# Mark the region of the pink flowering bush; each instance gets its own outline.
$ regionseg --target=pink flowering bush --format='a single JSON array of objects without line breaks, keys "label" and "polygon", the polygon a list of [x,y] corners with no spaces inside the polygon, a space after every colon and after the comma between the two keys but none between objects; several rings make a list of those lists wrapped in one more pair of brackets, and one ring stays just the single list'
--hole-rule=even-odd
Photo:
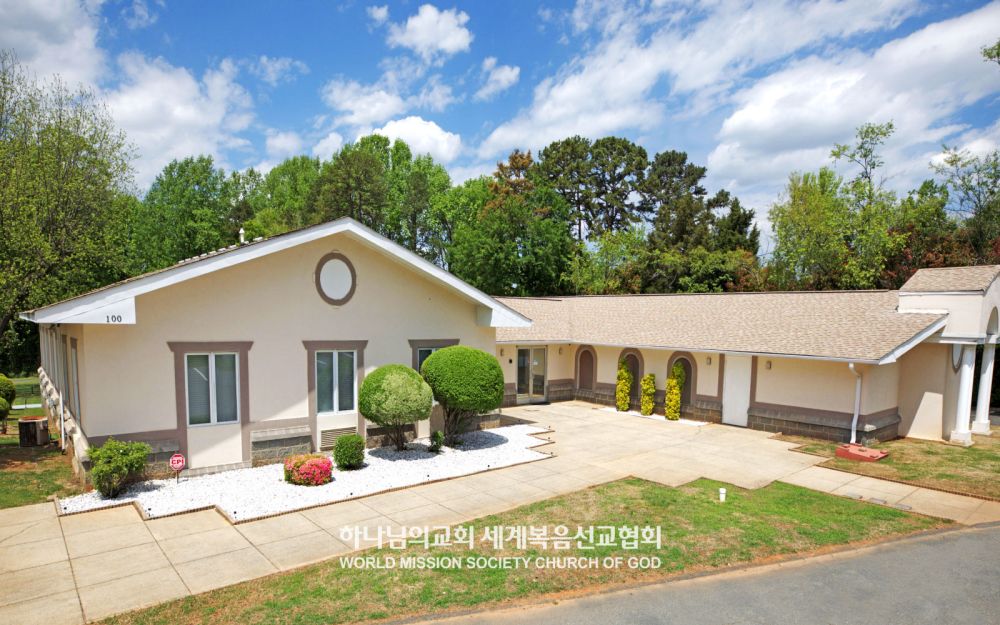
[{"label": "pink flowering bush", "polygon": [[322,454],[305,454],[288,457],[284,463],[284,475],[287,482],[298,485],[315,486],[322,485],[330,482],[332,478],[332,462],[330,458]]}]

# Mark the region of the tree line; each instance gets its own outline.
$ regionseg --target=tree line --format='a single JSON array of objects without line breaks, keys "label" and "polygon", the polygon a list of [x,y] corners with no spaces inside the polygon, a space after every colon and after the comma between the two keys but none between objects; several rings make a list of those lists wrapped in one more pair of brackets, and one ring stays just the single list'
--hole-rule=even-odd
[{"label": "tree line", "polygon": [[707,169],[675,149],[649,155],[642,146],[622,137],[587,138],[575,136],[555,141],[536,153],[515,150],[489,174],[454,185],[444,167],[427,155],[414,154],[405,142],[373,134],[346,145],[326,159],[295,155],[264,173],[251,169],[226,172],[207,155],[193,156],[168,163],[141,198],[132,184],[133,150],[98,98],[84,90],[71,90],[57,80],[42,84],[29,77],[11,52],[0,52],[0,255],[0,370],[21,372],[37,365],[36,328],[16,319],[16,313],[236,243],[242,228],[247,238],[268,237],[348,215],[492,295],[556,295],[722,291],[731,290],[897,288],[918,268],[1000,262],[1000,152],[977,156],[949,148],[932,166],[927,181],[902,195],[886,188],[882,147],[895,130],[891,122],[863,124],[852,143],[832,146],[831,160],[853,172],[844,177],[831,167],[792,173],[781,196],[766,213],[772,229],[771,253],[762,255],[755,212],[726,190],[706,188]]}]

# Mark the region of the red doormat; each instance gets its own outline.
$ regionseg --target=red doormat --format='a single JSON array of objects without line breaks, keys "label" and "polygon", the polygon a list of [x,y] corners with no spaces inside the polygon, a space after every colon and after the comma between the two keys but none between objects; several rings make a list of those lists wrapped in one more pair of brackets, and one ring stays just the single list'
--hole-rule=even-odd
[{"label": "red doormat", "polygon": [[872,449],[856,444],[841,444],[836,449],[836,456],[842,458],[865,462],[874,462],[885,458],[888,454],[888,452]]}]

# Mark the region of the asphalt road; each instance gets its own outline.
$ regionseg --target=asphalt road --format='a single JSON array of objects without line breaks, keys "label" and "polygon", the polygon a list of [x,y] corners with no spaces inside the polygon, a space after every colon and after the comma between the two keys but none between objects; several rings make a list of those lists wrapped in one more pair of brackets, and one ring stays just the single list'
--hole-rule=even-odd
[{"label": "asphalt road", "polygon": [[662,624],[707,625],[862,624],[885,625],[1000,624],[1000,525],[912,538],[863,549],[764,567],[666,583],[537,606],[435,620],[442,625],[533,624],[557,625]]}]

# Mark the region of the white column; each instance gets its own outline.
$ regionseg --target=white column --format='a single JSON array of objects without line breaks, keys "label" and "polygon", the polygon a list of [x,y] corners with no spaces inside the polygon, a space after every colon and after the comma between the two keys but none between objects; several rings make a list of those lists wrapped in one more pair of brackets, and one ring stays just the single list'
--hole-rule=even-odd
[{"label": "white column", "polygon": [[961,361],[959,373],[959,384],[955,425],[950,437],[950,442],[965,445],[971,445],[972,441],[970,429],[970,423],[973,379],[975,364],[975,346],[962,345],[961,350]]},{"label": "white column", "polygon": [[972,425],[972,433],[987,435],[991,434],[989,411],[992,386],[994,359],[996,344],[989,341],[989,337],[984,345],[984,349],[981,363],[975,420]]}]

